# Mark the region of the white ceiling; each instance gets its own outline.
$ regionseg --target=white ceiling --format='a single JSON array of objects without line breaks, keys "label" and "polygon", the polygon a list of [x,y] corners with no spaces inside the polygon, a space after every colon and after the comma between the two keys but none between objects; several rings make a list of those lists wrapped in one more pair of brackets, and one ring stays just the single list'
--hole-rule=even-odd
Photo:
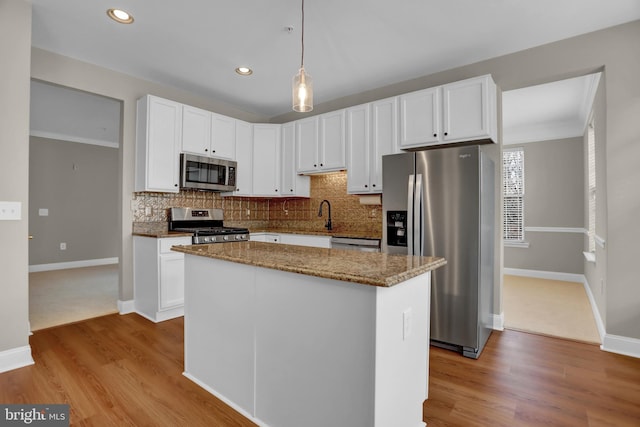
[{"label": "white ceiling", "polygon": [[[291,80],[300,65],[300,0],[245,0],[241,1],[187,0],[33,0],[33,46],[152,81],[201,94],[268,118],[289,112],[291,108]],[[634,20],[640,19],[640,0],[397,0],[307,0],[305,6],[305,67],[314,79],[314,97],[317,104],[391,84]],[[114,6],[128,10],[135,18],[133,25],[122,25],[108,19],[106,10]],[[254,74],[248,77],[237,76],[233,70],[240,65],[252,66]],[[289,26],[296,28],[290,35],[285,29]]]},{"label": "white ceiling", "polygon": [[583,135],[587,124],[600,78],[600,73],[508,91],[502,92],[503,143],[506,145],[575,137]]}]

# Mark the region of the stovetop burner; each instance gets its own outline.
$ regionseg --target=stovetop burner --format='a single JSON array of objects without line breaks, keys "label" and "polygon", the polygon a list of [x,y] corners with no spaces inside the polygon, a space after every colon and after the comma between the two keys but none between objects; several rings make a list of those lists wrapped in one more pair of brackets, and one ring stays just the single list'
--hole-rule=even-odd
[{"label": "stovetop burner", "polygon": [[171,208],[171,219],[169,222],[169,230],[176,231],[193,233],[192,244],[215,243],[219,243],[249,240],[249,230],[245,228],[223,226],[223,213],[221,209],[203,209],[181,208]]}]

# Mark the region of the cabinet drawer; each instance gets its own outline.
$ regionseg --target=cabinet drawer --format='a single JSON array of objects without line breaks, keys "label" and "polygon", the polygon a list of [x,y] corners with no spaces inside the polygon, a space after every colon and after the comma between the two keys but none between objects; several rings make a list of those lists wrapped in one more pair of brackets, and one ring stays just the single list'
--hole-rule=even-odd
[{"label": "cabinet drawer", "polygon": [[191,237],[177,237],[173,238],[161,238],[159,244],[159,253],[172,253],[171,247],[175,245],[190,245],[192,241]]}]

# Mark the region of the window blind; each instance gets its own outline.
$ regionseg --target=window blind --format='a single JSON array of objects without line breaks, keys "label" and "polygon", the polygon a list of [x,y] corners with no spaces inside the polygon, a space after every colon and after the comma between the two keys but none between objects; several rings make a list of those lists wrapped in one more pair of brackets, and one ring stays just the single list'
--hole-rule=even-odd
[{"label": "window blind", "polygon": [[503,189],[504,201],[503,232],[504,240],[513,241],[524,241],[524,152],[522,148],[503,150]]}]

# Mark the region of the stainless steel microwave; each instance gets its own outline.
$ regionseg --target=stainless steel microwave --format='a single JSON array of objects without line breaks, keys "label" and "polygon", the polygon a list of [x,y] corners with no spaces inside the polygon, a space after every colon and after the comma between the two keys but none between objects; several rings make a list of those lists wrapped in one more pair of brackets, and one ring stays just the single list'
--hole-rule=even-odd
[{"label": "stainless steel microwave", "polygon": [[180,189],[191,189],[215,191],[235,191],[236,187],[236,182],[237,162],[228,160],[200,156],[182,153],[180,156]]}]

